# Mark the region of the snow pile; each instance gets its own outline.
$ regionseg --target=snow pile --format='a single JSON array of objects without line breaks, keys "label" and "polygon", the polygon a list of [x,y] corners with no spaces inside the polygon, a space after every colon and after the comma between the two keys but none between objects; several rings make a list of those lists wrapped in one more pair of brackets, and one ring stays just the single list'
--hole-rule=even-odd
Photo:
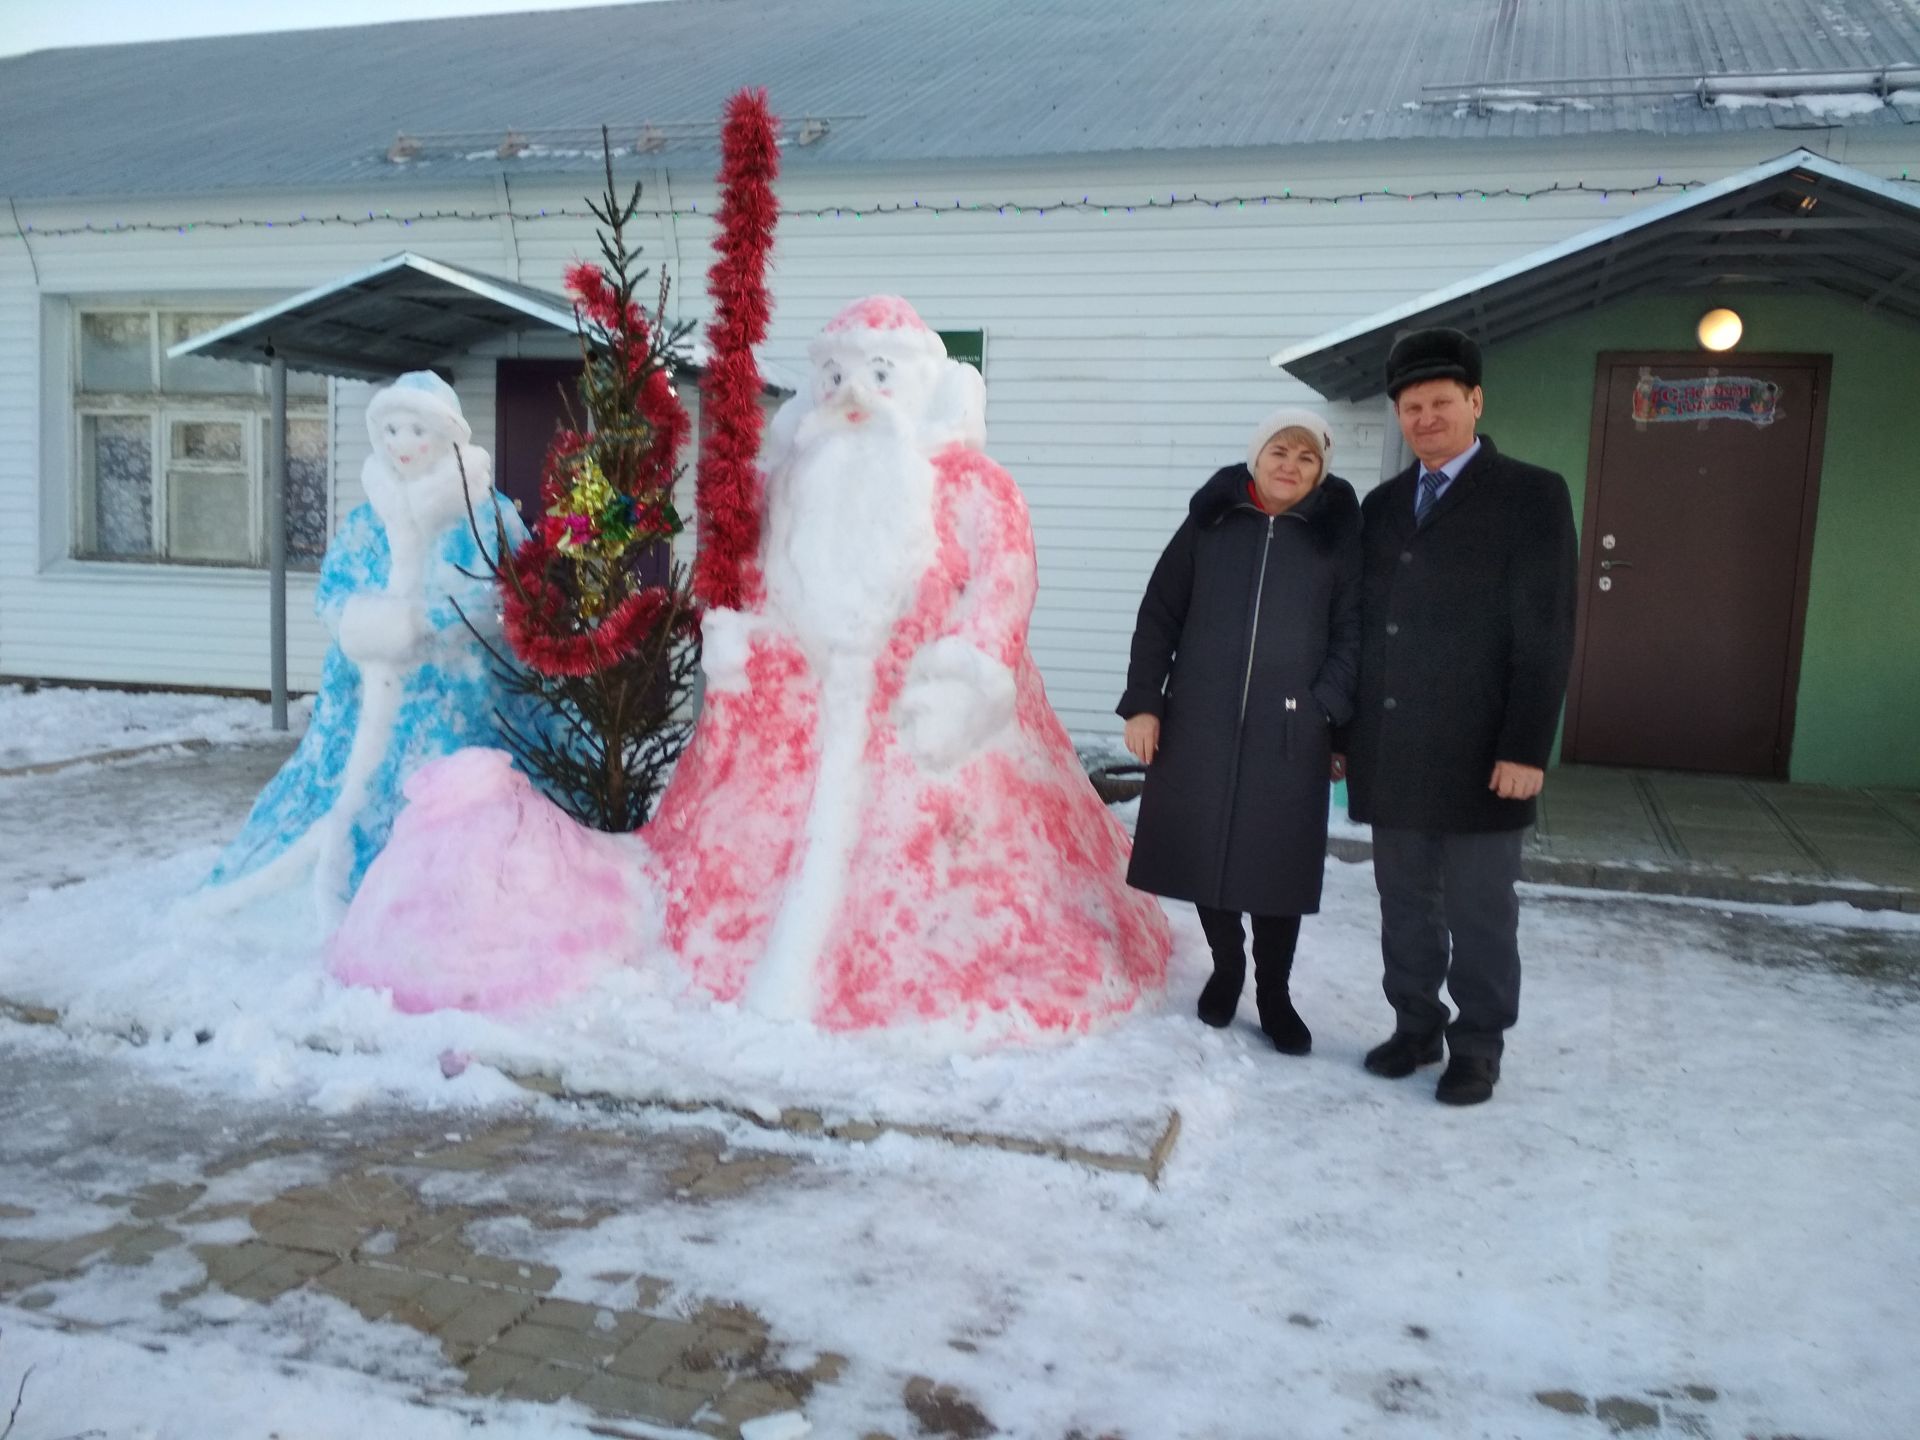
[{"label": "snow pile", "polygon": [[1714,108],[1730,110],[1771,107],[1795,106],[1823,118],[1840,119],[1876,114],[1887,109],[1887,102],[1875,93],[1829,93],[1751,94],[1721,92],[1714,94],[1711,102]]},{"label": "snow pile", "polygon": [[423,768],[405,783],[406,800],[389,845],[370,869],[359,895],[329,947],[329,971],[346,983],[387,989],[402,1011],[418,1012],[447,1007],[493,1012],[516,1010],[576,991],[602,968],[635,960],[652,898],[639,883],[643,856],[635,840],[583,829],[538,794],[505,751],[470,747]]},{"label": "snow pile", "polygon": [[[599,969],[601,956],[545,961],[583,987],[541,1008],[499,1016],[449,1009],[411,1015],[395,1007],[415,982],[403,950],[422,932],[417,926],[399,934],[385,961],[401,992],[344,985],[330,975],[304,896],[282,894],[223,920],[169,918],[172,902],[203,874],[211,852],[197,847],[166,861],[128,864],[89,881],[38,892],[0,915],[0,998],[59,1011],[70,1030],[133,1036],[244,1095],[285,1097],[344,1112],[391,1097],[415,1104],[522,1092],[501,1073],[549,1077],[573,1091],[633,1099],[715,1103],[772,1120],[790,1106],[817,1111],[828,1123],[881,1120],[1078,1143],[1097,1150],[1143,1153],[1175,1109],[1206,1105],[1200,1062],[1205,1036],[1187,1017],[1187,992],[1196,992],[1209,963],[1196,922],[1178,916],[1177,1001],[1161,1012],[1157,999],[1103,1035],[969,1054],[979,1036],[941,1025],[842,1035],[685,994],[685,980],[672,965]],[[548,899],[515,893],[533,928]],[[442,1073],[446,1056],[470,1058],[452,1081]],[[432,984],[485,983],[476,961],[476,981],[459,972]]]},{"label": "snow pile", "polygon": [[[170,693],[142,693],[105,689],[0,684],[0,772],[63,762],[100,754],[187,742],[243,740],[270,735],[270,711],[264,703],[252,699]],[[296,731],[307,707],[302,705],[293,718]]]}]

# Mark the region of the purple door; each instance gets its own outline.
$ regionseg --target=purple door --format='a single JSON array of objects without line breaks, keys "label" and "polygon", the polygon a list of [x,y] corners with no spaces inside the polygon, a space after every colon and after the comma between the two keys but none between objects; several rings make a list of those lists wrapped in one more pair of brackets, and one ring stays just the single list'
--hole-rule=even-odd
[{"label": "purple door", "polygon": [[[542,516],[541,475],[547,451],[556,430],[580,427],[585,418],[577,387],[583,366],[579,360],[502,359],[497,362],[496,393],[495,481],[497,490],[516,504],[529,529],[536,529]],[[644,584],[665,582],[670,564],[670,547],[664,544],[648,548],[639,558],[639,573]]]},{"label": "purple door", "polygon": [[573,426],[580,404],[576,387],[583,367],[579,360],[502,359],[497,362],[496,389],[495,483],[498,491],[517,504],[530,529],[536,528],[541,515],[540,478],[547,449],[556,430]]}]

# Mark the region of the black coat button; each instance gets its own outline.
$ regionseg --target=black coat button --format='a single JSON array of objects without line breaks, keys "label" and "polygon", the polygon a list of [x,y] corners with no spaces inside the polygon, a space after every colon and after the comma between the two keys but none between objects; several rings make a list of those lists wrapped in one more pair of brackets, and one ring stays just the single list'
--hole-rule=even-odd
[{"label": "black coat button", "polygon": [[1388,622],[1385,628],[1387,635],[1394,636],[1398,634],[1400,628],[1396,622]]},{"label": "black coat button", "polygon": [[1399,559],[1403,565],[1411,564],[1413,560],[1413,552],[1406,550],[1401,552]]},{"label": "black coat button", "polygon": [[1397,708],[1397,703],[1396,699],[1392,697],[1387,697],[1384,702],[1384,709],[1391,711]]}]

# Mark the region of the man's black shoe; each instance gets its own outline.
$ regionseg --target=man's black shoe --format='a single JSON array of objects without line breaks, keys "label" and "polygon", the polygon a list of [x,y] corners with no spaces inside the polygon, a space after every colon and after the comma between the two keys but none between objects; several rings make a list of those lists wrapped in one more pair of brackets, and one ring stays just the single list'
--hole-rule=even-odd
[{"label": "man's black shoe", "polygon": [[1436,1088],[1436,1099],[1443,1103],[1458,1106],[1476,1105],[1490,1099],[1500,1074],[1500,1061],[1496,1058],[1455,1054],[1451,1059]]},{"label": "man's black shoe", "polygon": [[1441,1034],[1418,1035],[1407,1032],[1396,1032],[1391,1038],[1368,1052],[1363,1063],[1368,1072],[1390,1079],[1405,1078],[1422,1066],[1438,1063],[1444,1056],[1444,1046]]}]

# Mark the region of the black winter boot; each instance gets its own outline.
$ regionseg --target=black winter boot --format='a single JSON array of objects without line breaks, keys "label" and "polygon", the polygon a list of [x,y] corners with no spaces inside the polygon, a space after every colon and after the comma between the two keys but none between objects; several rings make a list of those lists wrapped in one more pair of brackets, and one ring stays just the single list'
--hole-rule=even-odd
[{"label": "black winter boot", "polygon": [[1213,957],[1214,972],[1203,988],[1197,1006],[1198,1017],[1210,1027],[1223,1028],[1232,1022],[1245,981],[1244,933],[1240,913],[1195,905]]},{"label": "black winter boot", "polygon": [[1203,987],[1197,1006],[1198,1017],[1210,1027],[1223,1028],[1232,1023],[1245,982],[1244,959],[1235,966],[1223,966],[1220,959],[1216,956],[1214,972]]},{"label": "black winter boot", "polygon": [[1300,926],[1299,916],[1255,916],[1253,920],[1253,945],[1258,1005],[1262,1030],[1280,1053],[1298,1056],[1311,1052],[1312,1034],[1294,1006],[1290,994],[1290,978]]}]

